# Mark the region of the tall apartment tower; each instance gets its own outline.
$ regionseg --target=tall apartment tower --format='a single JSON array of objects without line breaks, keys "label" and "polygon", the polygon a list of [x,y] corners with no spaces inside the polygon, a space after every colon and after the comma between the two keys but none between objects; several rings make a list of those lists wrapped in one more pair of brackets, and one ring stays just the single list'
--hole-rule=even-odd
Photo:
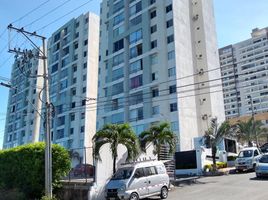
[{"label": "tall apartment tower", "polygon": [[220,60],[222,77],[223,77],[224,102],[226,118],[228,119],[245,115],[251,115],[252,112],[257,113],[263,113],[268,111],[268,40],[268,28],[259,29],[257,28],[252,30],[251,37],[250,39],[231,45],[219,49]]},{"label": "tall apartment tower", "polygon": [[12,67],[11,77],[11,81],[10,83],[12,87],[9,91],[9,95],[7,111],[4,138],[3,145],[3,149],[15,147],[21,145],[28,143],[38,142],[40,138],[40,116],[38,112],[40,112],[42,107],[42,103],[39,98],[39,94],[43,86],[43,78],[39,76],[40,77],[34,78],[29,78],[29,76],[43,75],[43,64],[40,60],[33,58],[26,62],[22,57],[18,57],[15,61]]},{"label": "tall apartment tower", "polygon": [[96,130],[96,99],[97,95],[98,59],[99,55],[98,51],[99,47],[99,17],[91,13],[86,13],[68,22],[51,35],[48,41],[48,66],[50,78],[50,99],[54,107],[54,111],[52,123],[52,136],[53,142],[62,145],[73,152],[73,165],[83,162],[87,159],[87,163],[92,163],[92,138]]},{"label": "tall apartment tower", "polygon": [[194,137],[202,136],[208,128],[211,117],[217,117],[219,122],[225,120],[224,112],[217,46],[212,0],[103,0],[101,4],[99,82],[97,130],[107,123],[117,123],[130,122],[135,132],[139,134],[154,124],[160,121],[167,121],[171,123],[172,130],[178,135],[178,150],[188,150],[194,148],[193,141]]}]

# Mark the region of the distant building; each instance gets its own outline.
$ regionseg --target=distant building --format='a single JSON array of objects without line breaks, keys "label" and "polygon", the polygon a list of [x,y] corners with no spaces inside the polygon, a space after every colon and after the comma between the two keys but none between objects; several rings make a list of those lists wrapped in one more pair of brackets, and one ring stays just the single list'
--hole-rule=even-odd
[{"label": "distant building", "polygon": [[225,119],[224,111],[217,46],[212,0],[132,0],[128,1],[120,0],[103,0],[101,4],[100,45],[99,84],[98,102],[102,102],[98,105],[97,128],[101,129],[104,124],[130,122],[136,133],[140,133],[159,121],[169,121],[173,131],[177,134],[178,140],[177,150],[188,150],[194,148],[193,138],[203,135],[208,128],[211,117],[218,117],[219,123]]},{"label": "distant building", "polygon": [[15,61],[12,67],[11,77],[11,81],[10,83],[12,87],[9,91],[8,107],[7,108],[6,121],[4,137],[3,145],[3,149],[10,148],[25,144],[39,141],[40,131],[40,116],[36,110],[41,111],[42,103],[39,98],[39,94],[43,86],[43,77],[31,78],[27,76],[43,75],[43,64],[40,60],[33,58],[24,63],[23,57],[18,57]]},{"label": "distant building", "polygon": [[[251,115],[252,113],[263,113],[268,112],[268,28],[259,29],[257,28],[252,30],[251,37],[250,39],[231,45],[219,49],[220,60],[222,77],[223,81],[224,99],[225,113],[227,119],[241,117],[239,116]],[[267,120],[263,120],[263,122],[268,124],[268,118]]]},{"label": "distant building", "polygon": [[68,22],[52,34],[48,41],[48,66],[50,77],[50,99],[55,108],[52,123],[52,130],[51,128],[53,142],[62,145],[71,151],[73,155],[73,165],[84,161],[86,152],[87,163],[92,163],[92,138],[96,130],[96,99],[97,95],[98,59],[99,37],[99,17],[91,13],[86,13]]}]

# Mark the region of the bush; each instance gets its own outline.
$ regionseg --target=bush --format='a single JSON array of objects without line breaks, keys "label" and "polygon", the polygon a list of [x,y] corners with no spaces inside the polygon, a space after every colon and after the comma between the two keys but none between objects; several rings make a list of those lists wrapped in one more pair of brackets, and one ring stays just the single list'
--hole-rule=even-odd
[{"label": "bush", "polygon": [[[223,162],[217,162],[216,164],[216,168],[219,169],[226,168],[227,167],[227,163]],[[208,164],[204,166],[204,170],[205,172],[208,171],[209,171],[209,172],[213,170],[213,164]]]},{"label": "bush", "polygon": [[227,161],[235,161],[237,157],[238,156],[228,156],[227,159]]},{"label": "bush", "polygon": [[47,197],[49,196],[44,196],[39,200],[56,200],[58,199],[54,196],[51,198]]},{"label": "bush", "polygon": [[[34,144],[29,144],[10,149],[0,151],[0,184],[4,189],[9,190],[16,188],[24,193],[27,199],[40,199],[44,193],[45,181],[45,143],[36,143]],[[53,188],[60,188],[60,178],[67,175],[70,170],[70,159],[67,151],[62,147],[58,145],[52,145],[52,174]]]},{"label": "bush", "polygon": [[1,188],[0,191],[1,197],[0,195],[0,200],[26,200],[25,196],[22,192],[17,189],[6,190]]}]

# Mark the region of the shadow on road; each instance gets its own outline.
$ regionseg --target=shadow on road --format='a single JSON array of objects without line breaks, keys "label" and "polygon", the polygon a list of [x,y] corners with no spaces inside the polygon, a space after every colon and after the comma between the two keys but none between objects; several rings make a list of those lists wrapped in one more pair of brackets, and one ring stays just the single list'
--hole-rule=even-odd
[{"label": "shadow on road", "polygon": [[263,181],[268,182],[268,178],[267,177],[265,178],[261,178],[253,177],[255,178],[251,178],[248,180],[255,181]]}]

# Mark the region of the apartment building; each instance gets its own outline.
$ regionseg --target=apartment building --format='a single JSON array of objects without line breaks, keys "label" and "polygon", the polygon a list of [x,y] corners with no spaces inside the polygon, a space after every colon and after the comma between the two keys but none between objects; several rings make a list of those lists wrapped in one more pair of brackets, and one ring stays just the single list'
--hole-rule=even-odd
[{"label": "apartment building", "polygon": [[[264,113],[268,111],[268,39],[268,28],[259,29],[257,28],[252,30],[251,37],[247,40],[231,45],[219,49],[222,78],[223,78],[224,100],[226,119],[234,118],[246,115],[250,115],[253,113]],[[268,119],[263,121],[268,124]]]},{"label": "apartment building", "polygon": [[[14,63],[12,67],[9,95],[6,118],[5,130],[4,134],[3,149],[10,148],[25,144],[39,141],[40,131],[40,112],[42,107],[42,103],[39,98],[39,94],[43,86],[43,78],[37,75],[43,75],[43,62],[35,58],[27,59],[21,56],[16,58]],[[36,78],[29,78],[34,77]]]},{"label": "apartment building", "polygon": [[172,130],[177,134],[178,140],[177,151],[194,149],[193,138],[203,135],[208,128],[211,117],[217,117],[220,123],[225,119],[220,75],[218,53],[212,0],[108,0],[103,0],[101,4],[99,73],[98,96],[97,129],[108,123],[119,123],[130,122],[137,135],[159,121],[167,121],[171,123]]},{"label": "apartment building", "polygon": [[91,13],[86,13],[68,22],[52,34],[48,41],[48,67],[50,78],[50,89],[49,93],[51,102],[54,108],[51,130],[53,143],[59,144],[70,150],[73,154],[73,166],[77,163],[84,162],[86,158],[88,163],[92,163],[92,138],[96,130],[96,105],[97,89],[99,34],[99,17]]}]

